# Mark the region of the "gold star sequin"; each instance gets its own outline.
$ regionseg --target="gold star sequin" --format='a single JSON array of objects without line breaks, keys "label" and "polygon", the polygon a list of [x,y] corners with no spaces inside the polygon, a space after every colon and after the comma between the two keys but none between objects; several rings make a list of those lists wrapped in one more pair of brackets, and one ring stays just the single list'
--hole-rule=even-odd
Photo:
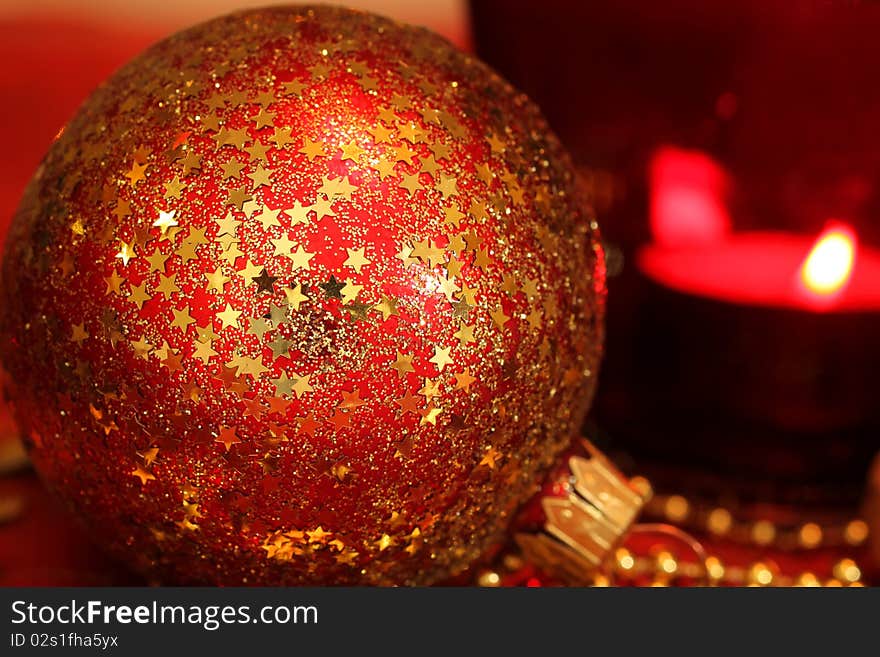
[{"label": "gold star sequin", "polygon": [[175,281],[177,274],[172,274],[169,276],[160,276],[159,281],[156,285],[156,292],[160,292],[168,298],[175,292],[180,292],[180,289]]},{"label": "gold star sequin", "polygon": [[434,348],[435,352],[433,357],[429,361],[437,365],[438,371],[442,372],[446,366],[452,364],[453,360],[450,355],[451,347],[443,348],[436,346]]},{"label": "gold star sequin", "polygon": [[259,276],[253,277],[251,280],[256,283],[258,292],[274,292],[274,284],[277,278],[269,275],[267,269],[263,268]]},{"label": "gold star sequin", "polygon": [[483,249],[478,250],[474,259],[474,265],[482,269],[484,272],[488,270],[488,266],[492,264],[487,251]]},{"label": "gold star sequin", "polygon": [[411,195],[423,188],[419,180],[419,174],[401,174],[401,181],[399,187],[408,191]]},{"label": "gold star sequin", "polygon": [[149,157],[151,153],[151,149],[145,145],[140,145],[136,150],[133,155],[134,161],[142,164],[146,162]]},{"label": "gold star sequin", "polygon": [[174,319],[170,325],[181,329],[181,331],[186,332],[188,325],[195,323],[195,319],[191,317],[188,306],[180,310],[176,309],[171,309],[174,316]]},{"label": "gold star sequin", "polygon": [[153,447],[136,454],[143,459],[146,467],[150,467],[155,461],[160,451],[158,447]]},{"label": "gold star sequin", "polygon": [[339,408],[348,409],[355,409],[367,403],[360,399],[360,390],[356,388],[353,392],[341,391],[342,400],[339,405]]},{"label": "gold star sequin", "polygon": [[146,291],[146,283],[144,283],[139,286],[132,285],[131,290],[128,296],[129,301],[137,305],[138,309],[142,309],[144,303],[153,297]]},{"label": "gold star sequin", "polygon": [[423,387],[419,390],[419,394],[423,395],[427,401],[440,396],[440,381],[433,381],[429,378],[425,378]]},{"label": "gold star sequin", "polygon": [[407,355],[397,352],[397,358],[395,362],[391,367],[397,371],[399,377],[402,378],[409,372],[414,372],[415,370],[412,364],[413,355]]},{"label": "gold star sequin", "polygon": [[131,207],[130,202],[124,199],[118,199],[116,207],[114,210],[114,214],[119,221],[123,219],[131,214]]},{"label": "gold star sequin", "polygon": [[223,171],[222,180],[226,180],[230,178],[239,178],[246,164],[235,159],[232,159],[227,162],[220,165],[221,170]]},{"label": "gold star sequin", "polygon": [[[458,227],[462,218],[465,216],[456,205],[443,208],[445,222],[453,226]],[[456,248],[453,250],[459,251],[463,250],[464,246],[460,248]]]},{"label": "gold star sequin", "polygon": [[299,96],[302,92],[306,85],[302,82],[298,80],[292,80],[282,84],[283,90],[283,94],[287,96],[294,95]]},{"label": "gold star sequin", "polygon": [[130,473],[130,475],[136,477],[140,480],[142,486],[146,485],[147,482],[155,480],[156,478],[153,474],[138,464]]},{"label": "gold star sequin", "polygon": [[160,228],[161,234],[164,236],[169,228],[178,226],[178,223],[175,218],[176,212],[173,210],[169,212],[159,210],[159,218],[153,222],[152,226]]},{"label": "gold star sequin", "polygon": [[527,317],[527,321],[532,329],[539,329],[542,323],[543,317],[541,312],[539,308],[536,307],[535,306]]},{"label": "gold star sequin", "polygon": [[274,247],[273,256],[278,256],[282,255],[293,259],[294,255],[293,247],[295,242],[291,241],[286,233],[281,236],[282,237],[271,239],[270,241]]},{"label": "gold star sequin", "polygon": [[395,175],[395,163],[385,160],[380,160],[373,165],[374,170],[379,174],[381,180],[385,180],[387,178]]},{"label": "gold star sequin", "polygon": [[209,290],[214,290],[219,292],[223,291],[224,284],[231,279],[223,274],[222,267],[218,266],[214,272],[204,274],[204,276],[207,281]]},{"label": "gold star sequin", "polygon": [[392,297],[383,296],[381,302],[375,305],[374,309],[382,313],[383,317],[383,321],[388,319],[391,315],[398,315],[397,308],[397,300]]},{"label": "gold star sequin", "polygon": [[460,325],[459,330],[454,333],[453,336],[458,339],[461,345],[465,345],[476,341],[473,332],[473,326],[469,326],[463,322]]},{"label": "gold star sequin", "polygon": [[419,397],[415,395],[414,396],[408,388],[403,397],[396,399],[395,402],[400,408],[402,414],[411,413],[418,413],[421,401]]},{"label": "gold star sequin", "polygon": [[164,273],[165,269],[165,264],[167,261],[169,256],[161,252],[157,248],[152,255],[145,258],[149,265],[149,269],[150,273],[157,272]]},{"label": "gold star sequin", "polygon": [[430,424],[432,425],[436,425],[437,419],[442,412],[442,409],[434,406],[433,402],[430,402],[427,407],[419,411],[422,417],[420,421],[420,425]]},{"label": "gold star sequin", "polygon": [[348,280],[340,290],[342,300],[345,304],[353,302],[357,297],[357,296],[363,288],[363,286],[354,284]]},{"label": "gold star sequin", "polygon": [[275,127],[273,136],[268,139],[274,143],[277,148],[281,149],[294,142],[294,140],[290,128],[283,128]]},{"label": "gold star sequin", "polygon": [[302,285],[301,283],[292,288],[285,288],[284,291],[288,304],[298,312],[301,303],[308,300],[310,298],[304,294],[302,289]]},{"label": "gold star sequin", "polygon": [[439,290],[446,296],[447,300],[452,301],[455,294],[460,291],[460,287],[455,283],[452,277],[447,278],[442,275],[438,276],[439,284]]},{"label": "gold star sequin", "polygon": [[314,141],[307,137],[304,137],[303,146],[298,152],[304,154],[311,162],[316,157],[326,157],[326,155],[324,143],[319,140]]},{"label": "gold star sequin", "polygon": [[366,151],[353,140],[351,140],[345,144],[341,145],[342,156],[341,159],[344,160],[348,159],[357,162]]},{"label": "gold star sequin", "polygon": [[489,468],[494,470],[501,455],[494,447],[490,447],[483,456],[478,466],[485,466]]},{"label": "gold star sequin", "polygon": [[240,128],[236,129],[231,129],[227,130],[224,145],[233,146],[239,150],[242,150],[247,142],[251,141],[251,137],[249,136],[246,128]]},{"label": "gold star sequin", "polygon": [[322,185],[318,192],[324,194],[329,198],[342,198],[350,200],[352,192],[356,191],[356,187],[348,182],[345,177],[330,179],[329,176],[324,176]]},{"label": "gold star sequin", "polygon": [[378,144],[385,143],[391,143],[391,136],[395,133],[394,129],[385,126],[381,124],[377,124],[371,128],[368,128],[368,132],[373,136],[374,143]]},{"label": "gold star sequin", "polygon": [[452,256],[446,264],[447,273],[450,278],[454,277],[459,276],[463,265],[461,261],[454,256]]},{"label": "gold star sequin", "polygon": [[262,268],[254,263],[248,259],[244,267],[238,270],[236,273],[239,277],[247,281],[258,275]]},{"label": "gold star sequin", "polygon": [[222,325],[221,328],[234,327],[238,327],[238,319],[242,313],[240,311],[234,310],[227,301],[225,310],[216,314],[217,318],[221,321]]},{"label": "gold star sequin", "polygon": [[243,186],[239,188],[233,188],[229,190],[226,203],[229,205],[235,206],[240,212],[245,202],[249,201],[253,198],[249,193],[246,186]]},{"label": "gold star sequin", "polygon": [[265,206],[260,206],[260,211],[258,215],[256,215],[256,220],[261,224],[263,228],[272,228],[270,227],[281,225],[278,218],[281,211],[280,209],[271,209]]},{"label": "gold star sequin", "polygon": [[89,336],[85,328],[84,322],[79,324],[71,324],[72,333],[71,340],[76,343],[80,343],[89,337]]},{"label": "gold star sequin", "polygon": [[305,251],[301,245],[299,245],[296,252],[289,256],[292,262],[294,270],[301,269],[310,270],[310,266],[309,262],[316,254]]},{"label": "gold star sequin", "polygon": [[251,145],[243,150],[250,156],[250,161],[257,161],[268,162],[268,155],[267,157],[268,146],[257,140]]},{"label": "gold star sequin", "polygon": [[129,262],[135,255],[132,247],[128,244],[124,242],[121,242],[120,250],[116,253],[115,258],[120,259],[122,262],[123,266],[127,266]]},{"label": "gold star sequin", "polygon": [[113,272],[110,276],[105,278],[106,286],[107,284],[106,294],[110,294],[111,292],[117,294],[121,294],[121,290],[120,287],[123,282],[124,284],[124,279]]},{"label": "gold star sequin", "polygon": [[185,189],[185,185],[180,181],[179,176],[175,176],[171,182],[164,183],[165,191],[164,197],[167,199],[171,198],[180,199],[181,192]]},{"label": "gold star sequin", "polygon": [[307,226],[310,222],[308,215],[311,207],[304,206],[298,201],[294,201],[291,207],[282,211],[291,219],[291,225],[303,224]]},{"label": "gold star sequin", "polygon": [[371,261],[365,257],[364,253],[365,251],[365,247],[361,247],[357,249],[347,249],[348,257],[344,263],[344,266],[352,267],[357,273],[361,273],[361,269],[364,265],[368,265]]},{"label": "gold star sequin", "polygon": [[420,259],[425,263],[432,267],[442,262],[444,255],[444,250],[438,247],[435,241],[432,245],[429,239],[414,242],[412,252],[412,256]]},{"label": "gold star sequin", "polygon": [[445,159],[450,159],[451,151],[449,144],[438,141],[428,146],[436,160]]},{"label": "gold star sequin", "polygon": [[503,329],[506,322],[510,320],[510,316],[505,314],[503,309],[500,305],[496,310],[490,312],[491,317],[498,327],[498,328]]},{"label": "gold star sequin", "polygon": [[272,171],[263,168],[262,164],[258,164],[254,172],[246,175],[253,181],[253,188],[255,190],[262,186],[271,186],[272,182],[271,179]]},{"label": "gold star sequin", "polygon": [[234,444],[238,444],[242,442],[237,434],[237,427],[233,426],[220,426],[219,434],[215,441],[224,445],[226,451],[228,452]]},{"label": "gold star sequin", "polygon": [[452,196],[457,194],[457,182],[456,178],[442,174],[440,174],[439,179],[435,185],[435,189],[445,198]]},{"label": "gold star sequin", "polygon": [[493,153],[503,153],[506,149],[504,141],[496,134],[491,134],[487,139],[490,145],[490,147]]},{"label": "gold star sequin", "polygon": [[[264,109],[262,109],[256,114],[251,116],[251,120],[254,122],[256,130],[267,126],[274,127],[274,122],[275,114]],[[272,98],[271,92],[269,92],[270,103]]]},{"label": "gold star sequin", "polygon": [[470,311],[475,307],[469,303],[464,299],[452,303],[453,311],[453,317],[463,319],[461,320],[467,321]]},{"label": "gold star sequin", "polygon": [[311,385],[309,380],[311,375],[306,375],[297,378],[296,382],[293,386],[293,391],[298,398],[307,392],[313,392],[313,389]]},{"label": "gold star sequin", "polygon": [[272,382],[275,386],[277,395],[281,396],[286,395],[291,395],[293,391],[293,387],[296,382],[296,378],[291,377],[285,372],[283,372],[280,377],[272,380]]},{"label": "gold star sequin", "polygon": [[191,174],[193,171],[201,169],[201,156],[192,151],[188,151],[182,162],[182,172],[184,176]]},{"label": "gold star sequin", "polygon": [[406,244],[402,244],[399,252],[394,256],[403,262],[404,266],[407,266],[418,261],[412,256],[414,248]]},{"label": "gold star sequin", "polygon": [[207,363],[209,358],[219,354],[212,347],[210,341],[195,341],[194,344],[193,358],[199,358],[203,363]]},{"label": "gold star sequin", "polygon": [[137,183],[143,181],[145,178],[145,173],[148,165],[135,162],[132,163],[132,167],[126,175],[132,187],[135,187]]},{"label": "gold star sequin", "polygon": [[469,368],[466,368],[464,371],[455,375],[456,379],[456,389],[462,389],[468,392],[471,384],[477,380],[470,373]]}]

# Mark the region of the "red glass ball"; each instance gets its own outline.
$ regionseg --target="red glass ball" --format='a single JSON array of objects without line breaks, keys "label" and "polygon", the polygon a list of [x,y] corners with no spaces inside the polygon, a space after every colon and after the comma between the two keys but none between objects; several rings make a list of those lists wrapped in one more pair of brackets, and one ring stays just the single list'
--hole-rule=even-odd
[{"label": "red glass ball", "polygon": [[459,572],[503,535],[510,516],[579,427],[591,397],[602,341],[604,268],[596,227],[575,184],[571,163],[535,107],[488,68],[427,31],[342,9],[289,7],[239,13],[206,23],[162,41],[122,69],[88,99],[52,147],[24,196],[8,240],[3,266],[2,354],[7,388],[39,473],[109,551],[159,582],[230,584],[425,584]]}]

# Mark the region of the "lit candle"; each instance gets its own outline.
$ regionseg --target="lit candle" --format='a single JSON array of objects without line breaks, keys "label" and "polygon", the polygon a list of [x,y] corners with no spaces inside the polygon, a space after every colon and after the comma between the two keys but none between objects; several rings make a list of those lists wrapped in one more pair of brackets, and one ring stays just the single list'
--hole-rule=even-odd
[{"label": "lit candle", "polygon": [[[641,456],[676,463],[702,463],[746,477],[773,476],[814,479],[817,474],[861,484],[851,477],[855,466],[866,464],[877,448],[880,414],[877,383],[880,370],[880,250],[859,243],[853,228],[833,221],[819,234],[807,235],[777,232],[735,232],[727,225],[723,185],[706,185],[719,176],[694,175],[701,165],[699,158],[687,153],[670,152],[675,168],[689,174],[659,177],[666,183],[652,188],[652,226],[656,241],[637,252],[638,288],[632,291],[634,321],[637,327],[626,362],[626,402],[633,434]],[[684,208],[689,226],[698,226],[697,207],[707,212],[707,230],[679,231],[676,210]]]},{"label": "lit candle", "polygon": [[807,312],[838,312],[880,311],[880,251],[863,246],[857,250],[857,240],[852,228],[833,222],[819,237],[770,232],[733,233],[717,243],[678,247],[649,245],[638,253],[638,268],[654,281],[677,291],[737,305],[797,309]]}]

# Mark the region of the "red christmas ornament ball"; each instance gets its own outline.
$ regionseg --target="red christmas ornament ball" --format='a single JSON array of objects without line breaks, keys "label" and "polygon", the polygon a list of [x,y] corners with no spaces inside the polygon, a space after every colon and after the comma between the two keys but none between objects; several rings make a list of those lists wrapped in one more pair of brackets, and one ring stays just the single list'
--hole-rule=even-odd
[{"label": "red christmas ornament ball", "polygon": [[7,390],[39,473],[109,551],[159,582],[228,584],[426,584],[458,573],[503,535],[510,516],[579,427],[589,402],[602,343],[604,272],[598,236],[567,157],[535,107],[488,68],[429,32],[366,14],[331,8],[288,7],[238,13],[186,30],[150,48],[96,91],[59,136],[28,187],[8,238],[2,273],[2,348]]}]

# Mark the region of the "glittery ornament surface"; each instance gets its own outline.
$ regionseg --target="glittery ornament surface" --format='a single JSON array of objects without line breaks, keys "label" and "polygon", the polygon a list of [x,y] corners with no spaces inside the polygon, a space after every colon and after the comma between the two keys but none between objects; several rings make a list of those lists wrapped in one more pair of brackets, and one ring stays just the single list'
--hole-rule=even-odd
[{"label": "glittery ornament surface", "polygon": [[430,583],[460,571],[502,535],[513,510],[533,492],[535,483],[578,428],[590,399],[601,346],[605,272],[595,226],[575,186],[570,162],[533,105],[489,69],[430,33],[365,14],[336,9],[291,7],[234,14],[174,35],[130,63],[91,96],[56,141],[27,190],[11,231],[3,265],[3,354],[8,389],[40,475],[78,514],[99,544],[157,581],[225,584]]}]

